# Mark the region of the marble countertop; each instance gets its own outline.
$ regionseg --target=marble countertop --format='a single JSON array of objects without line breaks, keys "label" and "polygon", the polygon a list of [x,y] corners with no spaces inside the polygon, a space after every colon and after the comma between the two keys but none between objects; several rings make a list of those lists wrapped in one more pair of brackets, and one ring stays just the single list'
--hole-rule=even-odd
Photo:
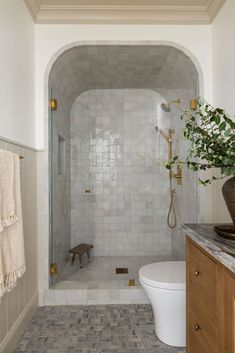
[{"label": "marble countertop", "polygon": [[225,239],[217,235],[214,229],[215,224],[183,224],[181,227],[184,232],[191,239],[212,256],[221,263],[234,273],[235,273],[235,240]]}]

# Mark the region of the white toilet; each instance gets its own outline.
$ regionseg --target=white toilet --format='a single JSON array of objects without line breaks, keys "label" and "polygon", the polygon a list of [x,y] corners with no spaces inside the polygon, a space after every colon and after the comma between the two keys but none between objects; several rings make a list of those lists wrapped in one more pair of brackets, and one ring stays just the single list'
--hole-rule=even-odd
[{"label": "white toilet", "polygon": [[169,262],[161,262],[145,265],[139,271],[139,280],[146,293],[153,308],[155,324],[155,331],[158,338],[164,343],[171,346],[182,347],[186,347],[186,265],[184,261],[173,261]]}]

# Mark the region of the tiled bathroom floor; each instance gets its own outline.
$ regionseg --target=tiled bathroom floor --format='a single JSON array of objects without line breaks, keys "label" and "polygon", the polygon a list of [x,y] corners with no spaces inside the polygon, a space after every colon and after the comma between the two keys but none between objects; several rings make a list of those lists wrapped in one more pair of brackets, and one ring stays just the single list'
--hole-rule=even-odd
[{"label": "tiled bathroom floor", "polygon": [[[101,256],[97,257],[93,257],[90,263],[86,264],[83,268],[79,269],[79,260],[77,259],[72,267],[69,262],[61,275],[60,280],[54,287],[56,289],[72,289],[70,288],[79,289],[90,289],[127,288],[129,279],[135,279],[136,287],[140,286],[138,279],[138,272],[141,267],[147,264],[155,262],[172,260],[172,257],[168,256],[124,256],[126,257],[118,256],[108,256],[104,257]],[[116,274],[116,268],[123,267],[128,268],[128,274]],[[84,255],[85,262],[86,260]]]},{"label": "tiled bathroom floor", "polygon": [[171,347],[165,345],[156,338],[154,331],[154,324],[152,311],[150,305],[102,305],[98,306],[54,306],[40,307],[35,314],[24,335],[14,352],[15,353],[185,353],[185,349]]}]

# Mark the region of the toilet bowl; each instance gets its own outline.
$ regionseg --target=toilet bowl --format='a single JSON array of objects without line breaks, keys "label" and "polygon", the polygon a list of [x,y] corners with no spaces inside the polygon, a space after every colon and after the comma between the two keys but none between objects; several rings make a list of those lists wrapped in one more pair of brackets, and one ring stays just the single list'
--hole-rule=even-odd
[{"label": "toilet bowl", "polygon": [[158,338],[164,343],[171,346],[182,347],[186,347],[186,265],[184,261],[173,261],[169,262],[161,262],[145,265],[139,271],[139,280],[148,297],[153,309],[155,325],[155,331]]}]

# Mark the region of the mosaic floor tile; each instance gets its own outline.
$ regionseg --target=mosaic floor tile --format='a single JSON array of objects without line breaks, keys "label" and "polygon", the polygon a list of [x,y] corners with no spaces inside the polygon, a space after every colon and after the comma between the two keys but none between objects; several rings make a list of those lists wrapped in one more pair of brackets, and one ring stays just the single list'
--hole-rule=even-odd
[{"label": "mosaic floor tile", "polygon": [[38,308],[24,335],[13,353],[185,353],[184,349],[167,346],[158,340],[154,332],[154,325],[152,309],[150,305],[99,305],[95,306],[48,306]]}]

